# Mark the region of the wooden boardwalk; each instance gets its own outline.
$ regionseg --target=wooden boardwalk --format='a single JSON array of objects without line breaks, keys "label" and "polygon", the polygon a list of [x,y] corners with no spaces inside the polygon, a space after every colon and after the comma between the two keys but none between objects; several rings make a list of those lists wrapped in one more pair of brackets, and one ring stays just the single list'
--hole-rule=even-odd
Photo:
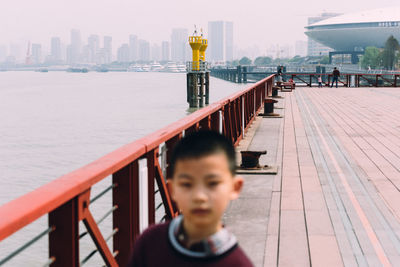
[{"label": "wooden boardwalk", "polygon": [[245,187],[240,198],[231,204],[225,217],[226,224],[238,237],[241,245],[257,266],[400,266],[400,90],[395,88],[298,88],[290,93],[280,93],[285,97],[279,100],[277,112],[282,114],[283,118],[258,118],[253,127],[254,137],[245,139],[238,149],[268,150],[268,154],[260,159],[262,164],[279,165],[278,175],[245,175]]}]

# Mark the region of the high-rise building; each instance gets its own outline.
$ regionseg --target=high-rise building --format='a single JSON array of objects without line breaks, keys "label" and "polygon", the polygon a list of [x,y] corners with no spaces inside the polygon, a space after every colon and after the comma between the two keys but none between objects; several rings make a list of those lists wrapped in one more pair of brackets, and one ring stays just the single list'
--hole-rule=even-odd
[{"label": "high-rise building", "polygon": [[[328,55],[328,53],[334,50],[317,42],[308,37],[308,48],[307,55],[310,56],[315,56]],[[340,15],[342,15],[339,13],[322,13],[320,16],[316,17],[309,17],[308,20],[308,25],[310,25],[326,19]]]},{"label": "high-rise building", "polygon": [[117,54],[117,58],[118,62],[129,62],[130,60],[130,52],[129,45],[127,44],[123,44],[118,50]]},{"label": "high-rise building", "polygon": [[150,43],[148,41],[139,39],[138,41],[139,45],[138,56],[140,61],[150,61]]},{"label": "high-rise building", "polygon": [[188,41],[188,30],[183,28],[174,28],[173,30],[172,28],[171,41],[171,57],[172,61],[181,62],[185,62],[186,60],[186,56],[187,50],[189,46]]},{"label": "high-rise building", "polygon": [[32,44],[32,55],[31,59],[33,64],[40,64],[42,60],[42,48],[41,44]]},{"label": "high-rise building", "polygon": [[62,57],[61,42],[60,38],[58,37],[52,37],[51,40],[51,61],[53,62],[57,62],[61,61]]},{"label": "high-rise building", "polygon": [[156,44],[153,44],[151,48],[151,60],[156,61],[160,61],[161,57],[161,49],[160,45]]},{"label": "high-rise building", "polygon": [[71,31],[71,42],[67,49],[67,62],[70,64],[75,64],[79,62],[80,60],[81,52],[82,48],[81,35],[79,30],[74,29],[72,30]]},{"label": "high-rise building", "polygon": [[88,62],[95,63],[97,58],[100,47],[100,39],[98,35],[90,35],[88,38],[88,58]]},{"label": "high-rise building", "polygon": [[225,61],[232,61],[233,59],[233,22],[225,22]]},{"label": "high-rise building", "polygon": [[104,63],[106,63],[107,64],[112,62],[112,37],[108,36],[104,36]]},{"label": "high-rise building", "polygon": [[207,53],[207,57],[209,61],[233,61],[233,49],[234,45],[233,36],[233,22],[215,21],[210,21],[208,24],[208,47],[206,53]]},{"label": "high-rise building", "polygon": [[304,57],[307,55],[307,42],[305,41],[299,40],[295,42],[295,55],[299,56]]},{"label": "high-rise building", "polygon": [[139,60],[139,55],[138,57],[139,49],[139,45],[138,38],[137,36],[132,34],[132,35],[129,36],[129,41],[130,55],[130,59],[131,61],[135,61]]},{"label": "high-rise building", "polygon": [[89,45],[84,45],[81,50],[79,61],[79,62],[86,63],[90,63],[91,61],[90,62],[91,57],[91,53],[90,50]]},{"label": "high-rise building", "polygon": [[211,61],[224,61],[224,22],[222,21],[210,21],[212,22],[208,22],[208,47],[206,51],[208,60]]},{"label": "high-rise building", "polygon": [[167,41],[163,41],[162,44],[161,60],[164,61],[169,61],[170,59],[170,43]]},{"label": "high-rise building", "polygon": [[18,61],[22,59],[23,58],[22,53],[21,46],[20,46],[17,44],[10,44],[10,48],[9,52],[10,60],[14,59],[14,61]]},{"label": "high-rise building", "polygon": [[4,45],[0,45],[0,63],[5,61],[7,56],[7,47]]}]

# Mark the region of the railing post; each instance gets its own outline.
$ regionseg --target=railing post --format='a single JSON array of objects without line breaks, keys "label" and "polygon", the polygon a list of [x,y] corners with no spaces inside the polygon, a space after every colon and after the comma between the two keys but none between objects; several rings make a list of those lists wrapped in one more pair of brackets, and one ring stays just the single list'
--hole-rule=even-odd
[{"label": "railing post", "polygon": [[244,112],[245,108],[245,102],[244,104],[245,97],[243,94],[241,97],[241,112],[242,124],[241,122],[242,134],[242,135],[244,139],[245,125],[245,114],[244,116],[245,110]]},{"label": "railing post", "polygon": [[220,116],[220,112],[219,110],[211,114],[211,130],[218,132],[219,132]]},{"label": "railing post", "polygon": [[151,225],[155,223],[155,197],[154,199],[155,191],[155,159],[156,155],[154,150],[152,150],[147,153],[146,159],[147,157],[148,185],[148,221],[149,225]]},{"label": "railing post", "polygon": [[118,208],[113,212],[113,229],[118,228],[118,232],[113,237],[113,251],[118,253],[116,257],[116,260],[119,266],[126,266],[128,263],[131,251],[132,251],[134,242],[140,232],[139,223],[139,185],[138,164],[137,160],[113,174],[112,180],[114,185],[113,192],[113,206],[117,205]]},{"label": "railing post", "polygon": [[210,72],[206,72],[205,75],[205,104],[208,105],[209,103],[209,86]]},{"label": "railing post", "polygon": [[166,141],[167,153],[166,151],[167,163],[167,178],[172,178],[172,167],[170,164],[172,156],[172,153],[175,146],[182,137],[182,133],[181,133]]},{"label": "railing post", "polygon": [[49,233],[49,258],[55,258],[55,261],[49,266],[56,267],[66,267],[70,266],[75,267],[80,267],[79,256],[79,232],[78,203],[77,198],[73,198],[73,199],[64,204],[53,211],[48,215],[49,226],[54,228],[54,231]]}]

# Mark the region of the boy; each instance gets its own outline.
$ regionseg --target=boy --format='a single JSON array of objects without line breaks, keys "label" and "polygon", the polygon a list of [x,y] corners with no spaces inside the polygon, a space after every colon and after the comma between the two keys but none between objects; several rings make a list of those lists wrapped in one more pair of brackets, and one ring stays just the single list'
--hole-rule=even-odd
[{"label": "boy", "polygon": [[180,210],[181,215],[169,222],[163,224],[152,226],[139,237],[134,246],[133,256],[129,266],[177,266],[253,266],[250,261],[238,245],[235,236],[223,227],[221,218],[230,201],[238,197],[243,184],[243,179],[235,175],[236,162],[234,149],[230,141],[218,133],[210,131],[200,131],[188,135],[181,139],[174,149],[171,160],[173,174],[168,183],[169,192]]}]

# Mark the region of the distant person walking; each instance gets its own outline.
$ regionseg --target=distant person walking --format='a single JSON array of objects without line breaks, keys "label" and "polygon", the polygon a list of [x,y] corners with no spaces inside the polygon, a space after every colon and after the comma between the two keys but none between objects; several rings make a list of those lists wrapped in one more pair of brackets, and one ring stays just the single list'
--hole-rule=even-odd
[{"label": "distant person walking", "polygon": [[322,75],[318,76],[318,87],[321,88],[322,88],[322,76],[320,76]]},{"label": "distant person walking", "polygon": [[281,66],[278,68],[277,75],[277,82],[281,83],[282,81],[283,83],[282,71],[283,73],[283,66]]},{"label": "distant person walking", "polygon": [[332,83],[331,86],[332,89],[334,82],[336,82],[336,88],[338,88],[338,78],[340,77],[340,73],[338,69],[335,66],[334,69],[332,73],[333,77]]}]

